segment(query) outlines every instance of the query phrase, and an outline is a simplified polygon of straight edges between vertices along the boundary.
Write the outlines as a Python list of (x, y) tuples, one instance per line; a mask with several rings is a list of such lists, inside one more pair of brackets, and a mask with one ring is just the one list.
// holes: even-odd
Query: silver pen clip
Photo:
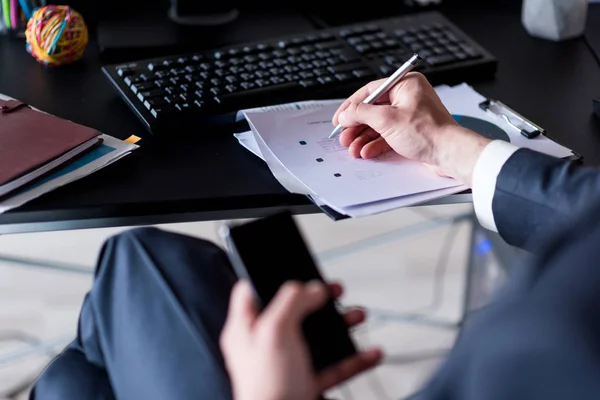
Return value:
[(495, 100), (489, 99), (480, 103), (479, 106), (484, 111), (489, 112), (502, 119), (510, 126), (528, 139), (532, 139), (540, 135), (545, 135), (545, 130), (539, 126), (516, 112), (504, 104)]

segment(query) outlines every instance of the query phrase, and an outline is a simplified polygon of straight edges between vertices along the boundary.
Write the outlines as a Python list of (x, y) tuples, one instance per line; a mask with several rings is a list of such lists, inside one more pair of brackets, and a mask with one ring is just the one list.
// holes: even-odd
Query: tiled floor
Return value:
[[(332, 393), (341, 399), (400, 399), (417, 390), (442, 358), (443, 351), (451, 347), (456, 333), (453, 329), (437, 328), (409, 321), (390, 320), (390, 313), (407, 312), (424, 312), (449, 321), (459, 321), (464, 284), (464, 269), (468, 252), (468, 225), (463, 222), (451, 230), (447, 224), (420, 233), (417, 227), (410, 230), (412, 236), (385, 241), (385, 234), (378, 245), (363, 249), (355, 243), (411, 225), (430, 226), (432, 217), (455, 215), (470, 211), (470, 204), (406, 209), (362, 219), (333, 222), (323, 215), (306, 215), (297, 218), (313, 251), (321, 262), (326, 277), (343, 281), (346, 288), (345, 305), (359, 304), (371, 309), (368, 322), (355, 332), (359, 344), (378, 344), (384, 348), (387, 356), (385, 363), (374, 371), (357, 378)], [(10, 336), (21, 332), (40, 340), (59, 340), (57, 349), (75, 333), (77, 315), (83, 298), (91, 283), (91, 275), (61, 272), (0, 261), (0, 393), (38, 373), (48, 360), (48, 355), (31, 355), (2, 365), (1, 357), (11, 355), (18, 356), (29, 348)], [(41, 259), (56, 262), (77, 264), (92, 269), (100, 246), (106, 238), (125, 229), (118, 228), (0, 236), (0, 254)], [(434, 274), (442, 244), (448, 238), (453, 238), (453, 243), (446, 257), (448, 263), (443, 279), (443, 298), (438, 307), (428, 309), (433, 298)], [(217, 241), (218, 221), (160, 226), (166, 229), (202, 237)], [(341, 245), (355, 250), (352, 254), (337, 254)], [(18, 399), (27, 398), (25, 391)]]

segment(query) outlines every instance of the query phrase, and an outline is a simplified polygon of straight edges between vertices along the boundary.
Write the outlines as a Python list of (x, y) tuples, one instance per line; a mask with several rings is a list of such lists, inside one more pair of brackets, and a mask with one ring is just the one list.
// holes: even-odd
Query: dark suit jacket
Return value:
[(600, 399), (600, 170), (584, 167), (527, 150), (520, 149), (511, 156), (499, 174), (492, 209), (499, 233), (509, 243), (526, 248), (533, 253), (533, 262), (513, 267), (514, 274), (505, 288), (486, 310), (478, 314), (461, 334), (447, 360), (423, 391), (416, 398), (424, 400), (535, 400)]

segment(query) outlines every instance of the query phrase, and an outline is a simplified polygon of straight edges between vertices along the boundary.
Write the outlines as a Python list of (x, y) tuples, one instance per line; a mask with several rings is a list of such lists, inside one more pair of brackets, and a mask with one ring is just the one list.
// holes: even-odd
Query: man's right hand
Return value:
[(361, 102), (382, 84), (383, 80), (371, 82), (357, 91), (342, 104), (336, 112), (332, 121), (335, 127), (338, 123), (346, 128), (340, 135), (340, 143), (348, 148), (353, 157), (374, 158), (385, 152), (392, 150), (409, 159), (419, 161), (431, 167), (440, 175), (452, 177), (471, 187), (473, 170), (480, 154), (490, 140), (459, 125), (445, 107), (423, 74), (416, 72), (410, 72), (374, 105), (365, 104)]

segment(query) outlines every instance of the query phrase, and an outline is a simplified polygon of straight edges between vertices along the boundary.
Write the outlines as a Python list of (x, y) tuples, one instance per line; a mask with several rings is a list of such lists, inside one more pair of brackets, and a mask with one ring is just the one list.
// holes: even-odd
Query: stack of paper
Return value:
[[(59, 187), (84, 177), (120, 159), (139, 147), (138, 145), (127, 143), (105, 134), (101, 134), (97, 137), (101, 139), (101, 143), (71, 161), (65, 163), (61, 163), (56, 169), (44, 171), (46, 173), (36, 176), (37, 179), (23, 187), (0, 197), (0, 213), (6, 212)], [(14, 100), (4, 95), (0, 94), (0, 100)]]
[[(437, 176), (421, 163), (409, 160), (393, 152), (389, 152), (370, 160), (352, 158), (346, 149), (339, 144), (339, 138), (327, 139), (333, 127), (330, 119), (343, 100), (327, 100), (296, 103), (241, 111), (239, 116), (247, 120), (252, 131), (236, 134), (240, 144), (265, 161), (279, 182), (291, 192), (308, 195), (319, 205), (325, 205), (342, 214), (352, 217), (366, 216), (420, 203), (463, 191), (467, 188), (454, 179)], [(442, 86), (435, 88), (443, 102), (459, 123), (486, 136), (509, 141), (521, 147), (529, 147), (559, 157), (571, 155), (571, 151), (543, 136), (533, 139), (527, 139), (494, 115), (489, 114), (479, 108), (479, 103), (486, 99), (465, 84), (454, 87)]]

